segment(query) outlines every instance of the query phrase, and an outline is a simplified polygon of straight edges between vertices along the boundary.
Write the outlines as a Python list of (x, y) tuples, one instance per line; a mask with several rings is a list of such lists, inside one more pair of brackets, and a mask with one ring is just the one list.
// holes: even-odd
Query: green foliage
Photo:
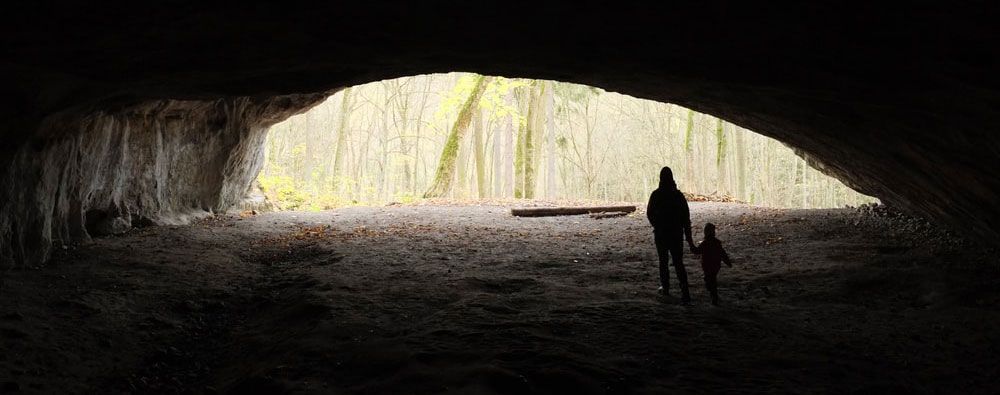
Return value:
[[(280, 210), (319, 211), (358, 204), (356, 201), (350, 201), (335, 193), (332, 187), (323, 189), (308, 188), (308, 183), (300, 182), (289, 176), (266, 176), (260, 175), (258, 179), (259, 184), (266, 197)], [(346, 180), (344, 184), (351, 185), (350, 180)]]
[(509, 103), (508, 98), (514, 90), (531, 84), (531, 80), (521, 79), (510, 79), (502, 77), (495, 77), (487, 86), (479, 103), (479, 107), (489, 114), (489, 119), (503, 119), (511, 115), (520, 122), (524, 122), (524, 118), (516, 106)]
[(436, 121), (441, 121), (457, 117), (457, 113), (466, 102), (476, 85), (483, 77), (477, 74), (467, 74), (461, 76), (451, 90), (444, 95), (434, 115)]
[(591, 99), (596, 97), (605, 92), (601, 89), (584, 85), (564, 83), (553, 83), (554, 90), (554, 94), (557, 98), (555, 112), (557, 116), (566, 116), (569, 114), (579, 114), (582, 112), (579, 107)]
[(563, 136), (559, 136), (558, 138), (557, 136), (556, 142), (557, 146), (562, 150), (563, 150), (567, 149), (568, 145), (568, 141), (567, 137)]
[(414, 203), (420, 199), (418, 196), (411, 193), (405, 193), (398, 195), (396, 201), (403, 204), (410, 204)]
[(281, 210), (293, 210), (302, 208), (306, 202), (310, 200), (310, 197), (295, 187), (295, 181), (292, 177), (286, 176), (261, 176), (258, 180), (266, 197)]
[(560, 98), (575, 103), (582, 102), (592, 97), (598, 96), (605, 92), (604, 90), (595, 87), (584, 85), (564, 83), (557, 83), (552, 84), (554, 85), (554, 94)]

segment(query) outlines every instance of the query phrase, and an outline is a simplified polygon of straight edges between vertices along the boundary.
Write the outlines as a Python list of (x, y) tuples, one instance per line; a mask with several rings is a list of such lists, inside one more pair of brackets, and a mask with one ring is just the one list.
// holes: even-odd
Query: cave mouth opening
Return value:
[[(743, 392), (747, 391), (865, 393), (997, 392), (1000, 283), (994, 253), (912, 230), (911, 223), (864, 210), (774, 210), (736, 204), (692, 203), (696, 224), (712, 220), (738, 264), (720, 276), (723, 308), (708, 306), (695, 259), (687, 260), (696, 303), (692, 309), (656, 295), (656, 255), (645, 219), (637, 216), (596, 221), (555, 218), (520, 221), (493, 207), (362, 207), (320, 212), (282, 212), (248, 217), (216, 216), (187, 225), (135, 228), (137, 223), (175, 224), (234, 207), (258, 174), (267, 126), (328, 96), (323, 91), (390, 76), (455, 67), (587, 83), (711, 113), (799, 148), (845, 182), (898, 207), (998, 245), (1000, 179), (992, 166), (1000, 152), (996, 82), (995, 13), (989, 2), (880, 5), (822, 2), (762, 5), (732, 1), (646, 4), (538, 3), (520, 10), (501, 3), (467, 2), (435, 7), (415, 2), (326, 2), (309, 6), (199, 7), (149, 2), (125, 7), (66, 6), (17, 7), (5, 41), (3, 129), (6, 143), (0, 161), (0, 336), (0, 391), (59, 392), (229, 393), (354, 392), (377, 393), (560, 393)], [(616, 169), (608, 158), (588, 185), (578, 174), (556, 191), (587, 191), (587, 198), (637, 200), (650, 188), (639, 184), (662, 164), (673, 165), (684, 189), (723, 196), (734, 183), (712, 174), (736, 175), (735, 135), (720, 145), (712, 118), (693, 113), (694, 137), (684, 144), (688, 113), (675, 106), (655, 138), (636, 140), (620, 161), (663, 147), (686, 148), (676, 161)], [(431, 154), (418, 168), (387, 127), (410, 117), (353, 117), (345, 130), (372, 143), (349, 146), (339, 170), (359, 169), (357, 176), (322, 181), (352, 190), (328, 206), (418, 200), (430, 190), (455, 110), (450, 111), (422, 150)], [(791, 193), (812, 180), (807, 162), (747, 154), (750, 159), (770, 159)], [(488, 166), (479, 184), (472, 149), (465, 151), (465, 189), (458, 189), (458, 166), (446, 197), (459, 200), (493, 180)], [(534, 199), (547, 193), (546, 160), (546, 141), (536, 145)], [(631, 136), (628, 131), (583, 117), (576, 122), (602, 136)], [(296, 185), (287, 195), (303, 198), (296, 210), (328, 207)], [(8, 264), (31, 268), (47, 259), (54, 244), (54, 263), (40, 270), (5, 270)], [(750, 191), (770, 184), (749, 177), (736, 185)], [(501, 180), (501, 195), (513, 199), (516, 183)], [(630, 190), (606, 180), (611, 174), (628, 177)], [(404, 188), (387, 175), (403, 175), (411, 164)], [(791, 196), (791, 207), (820, 195)], [(479, 223), (465, 221), (461, 210), (474, 210)], [(473, 135), (453, 149), (457, 161)], [(91, 243), (69, 243), (119, 230)], [(496, 130), (483, 126), (485, 148)], [(687, 167), (687, 145), (698, 162)], [(597, 139), (591, 148), (615, 150)], [(725, 137), (737, 127), (722, 123)], [(313, 231), (323, 221), (336, 227)]]
[(265, 145), (265, 158), (255, 184), (256, 197), (244, 209), (319, 210), (348, 206), (418, 203), (443, 199), (451, 201), (546, 201), (550, 203), (643, 202), (656, 187), (659, 167), (671, 166), (680, 188), (693, 200), (729, 201), (776, 208), (828, 208), (858, 205), (877, 201), (820, 172), (784, 144), (718, 118), (671, 104), (636, 98), (585, 85), (533, 79), (497, 77), (457, 72), (410, 76), (368, 83), (343, 89), (306, 112), (291, 117), (271, 127)]

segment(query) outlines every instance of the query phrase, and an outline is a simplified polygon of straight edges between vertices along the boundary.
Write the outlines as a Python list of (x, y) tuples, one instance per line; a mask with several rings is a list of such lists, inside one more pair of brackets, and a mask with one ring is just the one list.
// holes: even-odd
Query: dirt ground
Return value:
[(696, 257), (686, 256), (694, 304), (688, 307), (657, 295), (657, 267), (651, 232), (642, 212), (619, 218), (560, 217), (515, 218), (505, 206), (405, 206), (344, 209), (317, 213), (283, 212), (246, 217), (220, 216), (190, 226), (138, 228), (125, 235), (63, 248), (46, 267), (4, 272), (0, 280), (0, 393), (209, 393), (510, 394), (543, 393), (995, 393), (1000, 390), (1000, 267), (992, 256), (963, 243), (869, 216), (856, 210), (778, 210), (723, 203), (691, 203), (696, 226), (712, 221), (737, 265), (720, 273), (721, 308), (710, 306)]

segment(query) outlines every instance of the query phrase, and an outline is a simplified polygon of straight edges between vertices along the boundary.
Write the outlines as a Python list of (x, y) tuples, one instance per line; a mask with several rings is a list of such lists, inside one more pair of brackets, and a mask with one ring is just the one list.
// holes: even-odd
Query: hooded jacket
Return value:
[(659, 187), (651, 193), (647, 207), (647, 217), (655, 232), (669, 234), (685, 235), (689, 237), (691, 230), (691, 224), (688, 204), (683, 194), (677, 188), (672, 176), (672, 172), (669, 167), (665, 167), (660, 171)]

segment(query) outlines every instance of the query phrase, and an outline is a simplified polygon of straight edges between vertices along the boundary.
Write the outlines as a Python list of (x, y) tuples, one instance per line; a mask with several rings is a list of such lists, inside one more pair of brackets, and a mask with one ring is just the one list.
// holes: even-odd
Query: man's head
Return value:
[(673, 179), (672, 171), (669, 167), (665, 166), (660, 170), (660, 176), (659, 185), (662, 189), (662, 187), (668, 187), (672, 189), (676, 189), (676, 184)]
[(706, 238), (715, 238), (716, 233), (716, 229), (715, 225), (711, 223), (707, 223), (704, 229), (704, 233)]

